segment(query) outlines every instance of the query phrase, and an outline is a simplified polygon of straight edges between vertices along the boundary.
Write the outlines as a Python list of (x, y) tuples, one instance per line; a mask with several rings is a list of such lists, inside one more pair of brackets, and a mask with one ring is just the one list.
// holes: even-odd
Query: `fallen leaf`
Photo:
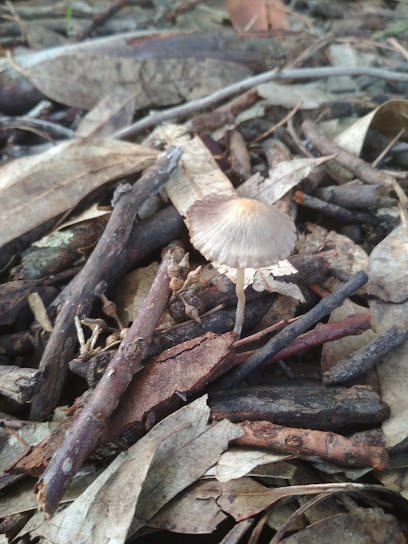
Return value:
[(209, 534), (216, 530), (217, 526), (228, 517), (222, 510), (216, 501), (218, 493), (213, 493), (214, 489), (212, 482), (204, 481), (199, 481), (173, 499), (158, 512), (148, 523), (149, 527), (162, 530), (166, 530), (177, 533), (192, 534)]
[[(307, 223), (307, 230), (303, 233), (299, 234), (296, 249), (300, 254), (312, 252), (318, 250), (325, 245), (332, 247), (336, 250), (333, 255), (326, 257), (328, 265), (347, 276), (352, 276), (361, 270), (366, 271), (368, 267), (368, 255), (359, 245), (354, 243), (349, 237), (339, 234), (334, 231), (329, 231), (322, 227), (315, 224)], [(345, 283), (333, 277), (328, 277), (323, 284), (325, 288), (332, 292)]]
[(308, 176), (313, 169), (331, 159), (335, 157), (335, 155), (325, 157), (321, 157), (316, 159), (300, 158), (281, 162), (269, 171), (269, 175), (265, 179), (254, 178), (249, 179), (239, 186), (237, 191), (240, 196), (250, 198), (255, 198), (273, 205), (291, 189), (297, 185)]
[(265, 83), (257, 86), (257, 91), (260, 97), (266, 99), (268, 103), (275, 106), (279, 106), (290, 109), (295, 107), (301, 101), (303, 110), (315, 109), (327, 102), (335, 101), (339, 99), (339, 95), (335, 95), (327, 90), (326, 84), (318, 81), (310, 83), (285, 85), (280, 83), (272, 82)]
[(108, 137), (113, 135), (120, 130), (131, 124), (135, 108), (137, 91), (118, 89), (104, 97), (82, 118), (77, 128), (76, 132), (78, 136)]
[(61, 143), (38, 155), (21, 158), (8, 163), (0, 167), (0, 197), (3, 203), (0, 213), (0, 220), (3, 227), (0, 233), (0, 246), (33, 229), (48, 220), (75, 207), (81, 199), (98, 187), (107, 182), (142, 170), (153, 163), (158, 153), (154, 150), (131, 143), (105, 139), (79, 139)]
[(287, 30), (289, 25), (285, 11), (285, 6), (281, 0), (227, 0), (226, 5), (229, 17), (235, 29), (239, 32), (252, 34), (258, 32), (265, 32), (270, 29), (278, 29)]
[(277, 454), (269, 452), (260, 448), (252, 448), (232, 447), (225, 451), (221, 456), (217, 464), (208, 471), (206, 475), (213, 475), (221, 483), (232, 479), (236, 479), (246, 475), (259, 466), (269, 464), (267, 465), (275, 464), (280, 478), (291, 478), (295, 470), (294, 466), (281, 461), (289, 457), (287, 455)]
[(407, 140), (408, 118), (408, 100), (391, 100), (378, 107), (368, 114), (362, 117), (355, 122), (348, 128), (336, 136), (335, 141), (341, 147), (359, 156), (363, 147), (368, 131), (372, 129), (377, 130), (390, 138), (395, 137), (400, 130), (405, 129), (405, 134), (400, 137)]
[[(377, 365), (377, 372), (380, 384), (382, 400), (389, 405), (391, 412), (390, 416), (382, 424), (382, 429), (386, 439), (387, 446), (391, 447), (405, 439), (408, 435), (408, 397), (406, 393), (408, 386), (408, 342), (405, 342), (391, 351)], [(408, 327), (408, 301), (399, 304), (386, 303), (373, 299), (368, 302), (373, 315), (372, 326), (376, 333), (380, 334), (396, 323), (400, 325), (405, 323)]]
[(242, 435), (241, 430), (226, 420), (212, 426), (207, 425), (210, 411), (206, 403), (206, 397), (201, 397), (196, 401), (182, 408), (161, 422), (127, 451), (120, 454), (102, 474), (88, 487), (84, 493), (67, 508), (54, 516), (52, 522), (46, 522), (30, 532), (31, 537), (41, 537), (56, 544), (78, 544), (92, 542), (118, 544), (126, 541), (129, 527), (133, 533), (145, 525), (154, 514), (176, 495), (197, 480), (212, 465), (216, 462), (229, 441)]
[(122, 89), (126, 91), (130, 89), (136, 98), (135, 107), (139, 109), (144, 108), (166, 106), (197, 98), (251, 75), (251, 71), (239, 62), (227, 58), (226, 48), (220, 46), (219, 40), (203, 39), (200, 34), (173, 32), (159, 32), (150, 34), (135, 32), (135, 33), (91, 40), (82, 43), (66, 45), (32, 53), (21, 53), (14, 58), (13, 68), (23, 74), (39, 90), (49, 98), (65, 105), (89, 110), (107, 95)]
[(396, 228), (375, 247), (370, 254), (368, 270), (369, 280), (367, 290), (370, 295), (374, 295), (386, 302), (401, 303), (408, 299), (407, 269), (408, 267), (408, 239), (406, 225), (401, 225)]
[[(321, 365), (322, 372), (327, 370), (346, 357), (353, 352), (367, 344), (377, 336), (372, 329), (368, 329), (361, 334), (353, 336), (348, 336), (332, 341), (324, 343), (322, 348)], [(343, 320), (353, 314), (362, 314), (367, 313), (367, 308), (354, 303), (350, 299), (346, 299), (342, 306), (336, 309), (330, 314), (329, 323), (334, 323)]]
[(383, 510), (379, 508), (355, 508), (350, 512), (336, 515), (317, 522), (306, 528), (287, 538), (280, 540), (281, 544), (303, 544), (307, 542), (312, 542), (315, 544), (323, 544), (328, 542), (328, 534), (331, 542), (340, 542), (345, 541), (345, 536), (348, 542), (355, 544), (364, 544), (368, 542), (385, 542), (388, 544), (405, 544), (406, 540), (395, 517), (389, 514), (385, 514)]

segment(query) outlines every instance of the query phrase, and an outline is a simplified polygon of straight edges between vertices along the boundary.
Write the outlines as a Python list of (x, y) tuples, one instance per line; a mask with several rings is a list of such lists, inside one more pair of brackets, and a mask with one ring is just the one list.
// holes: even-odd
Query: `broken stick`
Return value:
[(55, 323), (54, 328), (44, 351), (39, 367), (42, 372), (43, 382), (40, 390), (34, 398), (29, 419), (38, 420), (46, 420), (51, 416), (59, 398), (64, 383), (69, 361), (73, 358), (76, 345), (76, 335), (74, 320), (75, 315), (80, 316), (89, 314), (97, 294), (101, 295), (107, 286), (106, 282), (110, 269), (114, 267), (123, 249), (130, 234), (135, 216), (143, 203), (160, 190), (169, 178), (177, 166), (181, 151), (179, 147), (174, 147), (161, 154), (154, 165), (134, 184), (130, 191), (122, 195), (115, 206), (105, 230), (85, 265), (72, 282), (70, 291), (63, 303)]
[(64, 492), (88, 455), (94, 448), (105, 427), (105, 423), (117, 406), (122, 395), (135, 375), (142, 367), (141, 363), (158, 322), (167, 306), (170, 295), (169, 278), (167, 272), (173, 255), (179, 263), (185, 254), (183, 250), (178, 244), (166, 249), (155, 279), (149, 292), (138, 314), (120, 347), (111, 361), (105, 373), (62, 445), (56, 453), (35, 488), (40, 511), (44, 511), (51, 516), (55, 511)]

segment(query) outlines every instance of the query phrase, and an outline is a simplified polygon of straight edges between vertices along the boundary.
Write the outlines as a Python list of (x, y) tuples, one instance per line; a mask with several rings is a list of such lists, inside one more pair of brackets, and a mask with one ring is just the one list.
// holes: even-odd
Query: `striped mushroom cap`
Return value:
[(271, 205), (252, 199), (240, 197), (236, 195), (209, 194), (202, 199), (195, 202), (187, 212), (191, 241), (194, 247), (207, 259), (236, 268), (258, 268), (272, 265), (287, 257), (293, 249), (296, 238), (296, 231), (294, 223), (287, 215)]

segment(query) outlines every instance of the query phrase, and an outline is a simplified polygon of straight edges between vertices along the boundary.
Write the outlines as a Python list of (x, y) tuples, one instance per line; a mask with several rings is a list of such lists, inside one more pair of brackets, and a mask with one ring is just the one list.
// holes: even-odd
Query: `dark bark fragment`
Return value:
[(209, 401), (213, 416), (217, 420), (226, 417), (232, 421), (255, 420), (265, 420), (281, 425), (300, 428), (308, 428), (317, 430), (338, 431), (382, 423), (390, 414), (388, 405), (382, 402), (379, 396), (369, 388), (363, 386), (348, 388), (337, 387), (327, 388), (317, 385), (313, 387), (273, 387), (242, 389), (231, 391), (220, 391), (211, 394)]

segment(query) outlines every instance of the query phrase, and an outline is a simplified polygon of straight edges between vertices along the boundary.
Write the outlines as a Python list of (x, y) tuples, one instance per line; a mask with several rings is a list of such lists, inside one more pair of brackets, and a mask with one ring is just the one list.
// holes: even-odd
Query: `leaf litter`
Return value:
[[(183, 150), (179, 165), (150, 210), (153, 221), (159, 208), (172, 203), (184, 219), (191, 204), (209, 193), (236, 194), (267, 201), (297, 218), (299, 237), (295, 255), (269, 269), (247, 269), (245, 277), (249, 302), (257, 305), (258, 321), (248, 328), (255, 352), (267, 331), (280, 323), (277, 308), (299, 318), (314, 304), (310, 296), (328, 297), (361, 270), (368, 271), (369, 282), (329, 317), (333, 325), (358, 313), (372, 312), (372, 329), (359, 336), (325, 343), (314, 359), (304, 353), (285, 361), (278, 371), (259, 370), (266, 398), (271, 385), (287, 388), (288, 380), (315, 380), (317, 374), (364, 347), (396, 323), (404, 327), (406, 304), (404, 265), (406, 256), (405, 176), (406, 102), (400, 98), (403, 78), (395, 85), (344, 75), (311, 81), (284, 83), (275, 81), (256, 86), (256, 105), (245, 95), (222, 106), (210, 122), (210, 111), (201, 115), (204, 128), (194, 135), (189, 124), (163, 123), (136, 144), (112, 138), (130, 125), (135, 113), (191, 101), (251, 75), (255, 63), (259, 72), (277, 66), (283, 57), (289, 67), (309, 51), (318, 67), (323, 63), (319, 51), (326, 46), (312, 33), (322, 24), (318, 16), (286, 11), (282, 3), (253, 2), (198, 6), (197, 13), (207, 13), (195, 33), (171, 29), (106, 37), (34, 51), (16, 52), (0, 65), (0, 78), (5, 90), (0, 93), (0, 107), (8, 113), (10, 79), (16, 82), (14, 108), (21, 108), (20, 92), (31, 85), (55, 103), (50, 108), (52, 123), (73, 124), (62, 104), (76, 109), (75, 138), (57, 142), (38, 154), (3, 160), (0, 166), (3, 218), (1, 245), (17, 254), (14, 243), (48, 221), (63, 218), (89, 198), (98, 201), (123, 179), (131, 181), (157, 159), (158, 150), (175, 144)], [(247, 431), (225, 419), (213, 424), (210, 409), (203, 394), (239, 363), (230, 324), (219, 330), (213, 316), (229, 310), (234, 272), (213, 262), (216, 272), (207, 278), (195, 269), (172, 264), (169, 311), (175, 315), (161, 320), (153, 341), (157, 345), (170, 338), (172, 329), (189, 331), (177, 344), (145, 365), (129, 387), (111, 421), (123, 429), (123, 435), (110, 434), (112, 452), (126, 448), (108, 465), (105, 441), (88, 461), (90, 467), (103, 459), (101, 472), (79, 472), (74, 484), (83, 481), (81, 491), (72, 486), (63, 500), (69, 503), (49, 520), (41, 513), (34, 514), (18, 535), (50, 542), (123, 542), (131, 536), (141, 537), (144, 530), (159, 529), (188, 535), (218, 533), (232, 521), (251, 520), (260, 512), (277, 511), (276, 503), (285, 496), (294, 512), (282, 525), (257, 526), (275, 542), (325, 541), (321, 534), (352, 532), (353, 543), (382, 531), (389, 542), (404, 542), (399, 521), (405, 512), (404, 447), (407, 436), (405, 390), (405, 343), (392, 349), (367, 378), (356, 385), (378, 391), (391, 412), (374, 438), (362, 427), (353, 439), (364, 445), (371, 440), (390, 455), (390, 467), (383, 472), (362, 470), (367, 483), (319, 484), (333, 471), (343, 471), (343, 478), (354, 477), (348, 468), (310, 458), (296, 461), (276, 445), (269, 451), (247, 446), (227, 445)], [(324, 138), (336, 136), (333, 142), (372, 163), (382, 151), (382, 183), (393, 196), (381, 210), (372, 205), (368, 211), (379, 223), (356, 220), (351, 226), (340, 223), (343, 197), (330, 209), (323, 197), (328, 182), (359, 190), (339, 153), (316, 153), (320, 142), (300, 139), (300, 117), (320, 121)], [(9, 466), (27, 462), (21, 476), (35, 471), (35, 455), (46, 467), (53, 452), (53, 436), (69, 437), (69, 427), (81, 411), (80, 399), (64, 423), (30, 442), (44, 441), (27, 452), (21, 444), (2, 458), (2, 483), (22, 499), (21, 503), (2, 501), (3, 515), (33, 509), (29, 482), (12, 483)], [(15, 325), (19, 330), (29, 329), (38, 362), (48, 335), (41, 338), (31, 326), (32, 317), (20, 317), (27, 310), (26, 297), (35, 290), (43, 297), (54, 277), (50, 271), (37, 280), (12, 281), (5, 267), (3, 296), (5, 338)], [(343, 44), (328, 43), (326, 53), (332, 67), (358, 69), (361, 59), (375, 58), (375, 44), (359, 39)], [(299, 496), (309, 494), (324, 499), (320, 521), (283, 538), (309, 506), (299, 507)], [(273, 134), (291, 144), (286, 156), (270, 162), (267, 148), (252, 143), (259, 134)], [(292, 29), (298, 43), (285, 33), (274, 57), (256, 32), (270, 32), (270, 28)], [(331, 493), (352, 493), (357, 505), (349, 512), (340, 498), (332, 516), (323, 505)], [(319, 212), (297, 206), (291, 201), (295, 188), (318, 197)], [(362, 508), (357, 493), (383, 497), (390, 514), (378, 508)], [(164, 5), (157, 17), (191, 25), (194, 13), (176, 14)], [(19, 414), (29, 414), (6, 403), (3, 424), (9, 433)], [(25, 23), (25, 39), (32, 49), (43, 46), (35, 26)], [(103, 335), (112, 332), (120, 338), (110, 319), (115, 312), (95, 320)], [(131, 300), (119, 289), (118, 310), (134, 319)], [(5, 367), (22, 355), (17, 344), (4, 349), (0, 339), (0, 355), (7, 352)], [(280, 432), (302, 431), (302, 408)], [(240, 43), (219, 24), (229, 19), (243, 34)], [(94, 371), (93, 388), (109, 366), (86, 367), (87, 380)], [(366, 21), (364, 9), (347, 5), (349, 20)], [(395, 41), (385, 48), (388, 65), (397, 70)], [(284, 130), (278, 122), (302, 101)], [(258, 308), (269, 296), (275, 300), (275, 310)], [(68, 398), (70, 403), (87, 390), (83, 383)], [(227, 149), (231, 128), (241, 143)], [(152, 276), (137, 294), (143, 299), (151, 288)], [(373, 100), (381, 90), (388, 96), (380, 105)], [(253, 409), (254, 419), (275, 418)], [(23, 355), (23, 366), (33, 366), (33, 357)], [(312, 481), (307, 481), (309, 465), (316, 464)], [(16, 2), (16, 14), (24, 18), (25, 8)], [(184, 319), (175, 318), (177, 306), (184, 308)], [(215, 40), (204, 25), (220, 30)], [(70, 261), (73, 267), (83, 262), (78, 256)], [(30, 91), (33, 106), (40, 95)], [(332, 28), (340, 28), (340, 21), (332, 19)], [(149, 379), (158, 389), (149, 393)], [(189, 242), (181, 224), (178, 232)], [(358, 176), (366, 182), (360, 163)], [(299, 382), (299, 401), (305, 388)], [(51, 31), (47, 39), (58, 45)], [(144, 403), (133, 403), (130, 393)], [(195, 325), (186, 318), (196, 314)], [(401, 200), (397, 208), (393, 190)], [(208, 367), (197, 370), (204, 359)], [(192, 254), (198, 266), (203, 260)], [(303, 37), (298, 28), (308, 28)]]

